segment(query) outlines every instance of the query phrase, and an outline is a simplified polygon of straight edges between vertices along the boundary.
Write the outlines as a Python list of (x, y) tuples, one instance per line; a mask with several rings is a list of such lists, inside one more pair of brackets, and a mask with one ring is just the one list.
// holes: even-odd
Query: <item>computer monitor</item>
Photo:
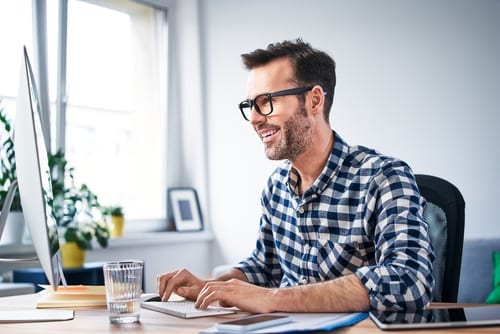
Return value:
[(17, 178), (23, 213), (36, 253), (50, 285), (55, 291), (61, 281), (65, 284), (61, 263), (57, 226), (53, 211), (50, 205), (52, 197), (51, 175), (48, 163), (48, 156), (39, 113), (40, 107), (36, 86), (32, 69), (26, 49), (25, 47), (23, 52), (19, 85), (14, 133), (14, 143)]

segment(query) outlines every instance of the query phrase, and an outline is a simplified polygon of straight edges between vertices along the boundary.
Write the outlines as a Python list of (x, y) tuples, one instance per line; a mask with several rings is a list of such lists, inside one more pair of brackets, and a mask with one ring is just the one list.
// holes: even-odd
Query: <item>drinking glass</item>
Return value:
[(130, 261), (117, 261), (104, 263), (103, 268), (105, 283), (107, 303), (107, 307), (109, 312), (109, 319), (111, 323), (130, 323), (139, 321), (140, 309), (140, 298), (142, 291), (143, 261), (134, 260)]

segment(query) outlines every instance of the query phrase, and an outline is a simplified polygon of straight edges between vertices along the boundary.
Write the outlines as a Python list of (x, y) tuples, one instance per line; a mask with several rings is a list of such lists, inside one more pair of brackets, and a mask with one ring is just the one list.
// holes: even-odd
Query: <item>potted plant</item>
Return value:
[[(63, 153), (59, 151), (55, 154), (49, 154), (48, 160), (52, 178), (52, 183), (53, 199), (51, 204), (58, 229), (62, 240), (61, 246), (63, 258), (63, 265), (66, 267), (77, 267), (83, 265), (85, 251), (91, 249), (94, 238), (101, 247), (107, 247), (110, 235), (108, 226), (104, 220), (103, 208), (100, 205), (97, 197), (85, 183), (77, 187), (74, 179), (73, 168), (68, 167), (67, 162)], [(75, 253), (81, 258), (76, 264), (70, 260), (69, 255)]]
[[(4, 203), (9, 189), (12, 183), (17, 179), (14, 147), (13, 138), (13, 128), (5, 110), (0, 103), (0, 211), (3, 209)], [(1, 240), (0, 242), (4, 244), (21, 243), (24, 229), (24, 221), (18, 189), (16, 190)]]
[(110, 206), (106, 207), (104, 212), (106, 216), (110, 217), (110, 225), (109, 223), (110, 231), (110, 237), (122, 237), (124, 232), (124, 225), (125, 221), (123, 209), (120, 205), (116, 205), (114, 206)]

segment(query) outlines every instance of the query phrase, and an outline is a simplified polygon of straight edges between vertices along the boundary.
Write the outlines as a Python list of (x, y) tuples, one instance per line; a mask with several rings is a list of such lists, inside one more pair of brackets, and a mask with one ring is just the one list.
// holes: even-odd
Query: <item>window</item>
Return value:
[(106, 1), (104, 6), (99, 6), (99, 2), (69, 1), (68, 7), (67, 54), (67, 99), (65, 149), (67, 159), (75, 168), (75, 177), (78, 182), (85, 182), (99, 197), (101, 204), (119, 204), (124, 207), (128, 218), (164, 218), (166, 198), (165, 189), (165, 138), (166, 122), (164, 101), (166, 74), (161, 76), (166, 57), (162, 59), (158, 55), (165, 54), (162, 27), (165, 23), (164, 17), (151, 7), (126, 1)]
[(0, 102), (4, 109), (11, 118), (14, 118), (15, 108), (15, 102), (17, 94), (21, 61), (22, 57), (22, 48), (25, 44), (28, 50), (32, 50), (32, 21), (31, 17), (32, 7), (31, 0), (22, 0), (18, 1), (0, 1), (0, 52), (2, 61), (0, 63)]
[[(47, 43), (47, 55), (51, 129), (51, 150), (64, 149), (69, 165), (75, 168), (74, 173), (76, 182), (86, 184), (97, 194), (102, 205), (122, 205), (129, 220), (166, 220), (166, 150), (167, 34), (166, 11), (128, 0), (67, 0), (67, 12), (63, 11), (62, 17), (67, 19), (67, 26), (59, 16), (59, 1), (47, 1)], [(15, 108), (22, 44), (31, 44), (33, 22), (31, 9), (36, 0), (23, 0), (19, 1), (0, 2), (0, 29), (2, 48), (2, 61), (0, 65), (0, 98), (4, 107)], [(58, 44), (59, 29), (66, 31), (66, 40)], [(35, 66), (39, 64), (29, 46), (28, 50)], [(58, 45), (67, 52), (58, 52)]]

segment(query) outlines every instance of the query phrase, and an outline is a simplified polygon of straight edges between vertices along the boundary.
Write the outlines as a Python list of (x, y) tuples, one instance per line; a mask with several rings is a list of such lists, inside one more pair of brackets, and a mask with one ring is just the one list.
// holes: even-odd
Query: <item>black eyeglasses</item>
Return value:
[(258, 95), (253, 99), (248, 99), (243, 101), (239, 104), (239, 108), (245, 120), (249, 121), (253, 107), (257, 113), (263, 116), (267, 116), (271, 114), (273, 110), (272, 98), (275, 97), (293, 95), (299, 95), (311, 90), (315, 86), (308, 86), (306, 87), (300, 87), (278, 91), (270, 93), (266, 93)]

